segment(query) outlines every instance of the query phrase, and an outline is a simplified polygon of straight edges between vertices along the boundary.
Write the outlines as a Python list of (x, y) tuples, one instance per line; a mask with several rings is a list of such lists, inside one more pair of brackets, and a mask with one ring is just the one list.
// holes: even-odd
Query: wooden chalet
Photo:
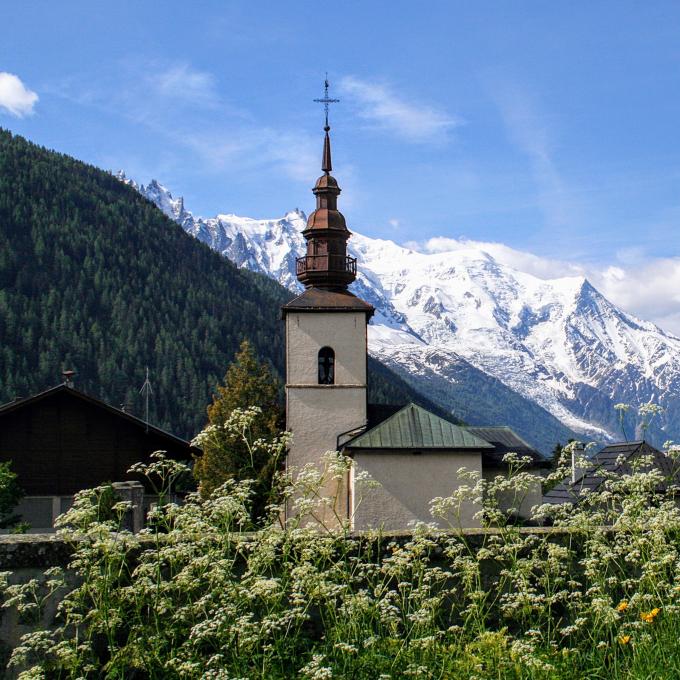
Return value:
[(158, 450), (166, 451), (171, 459), (189, 461), (197, 450), (188, 442), (148, 423), (133, 415), (77, 390), (68, 382), (30, 397), (13, 401), (0, 407), (0, 462), (10, 461), (26, 496), (19, 509), (24, 519), (34, 527), (50, 528), (54, 518), (70, 506), (73, 494), (80, 490), (94, 487), (107, 482), (144, 481), (138, 476), (129, 474), (128, 470), (133, 463), (149, 460), (150, 454)]

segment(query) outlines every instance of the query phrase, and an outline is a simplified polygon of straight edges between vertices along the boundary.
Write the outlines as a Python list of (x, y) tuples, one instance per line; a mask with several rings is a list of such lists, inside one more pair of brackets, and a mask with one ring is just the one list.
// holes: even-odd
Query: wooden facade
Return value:
[(149, 460), (149, 455), (156, 450), (167, 451), (168, 456), (177, 460), (190, 461), (193, 452), (190, 444), (133, 416), (63, 384), (35, 396), (13, 402), (0, 407), (0, 462), (11, 460), (13, 471), (17, 473), (19, 484), (28, 496), (64, 496), (105, 483), (140, 479), (126, 472), (133, 463)]

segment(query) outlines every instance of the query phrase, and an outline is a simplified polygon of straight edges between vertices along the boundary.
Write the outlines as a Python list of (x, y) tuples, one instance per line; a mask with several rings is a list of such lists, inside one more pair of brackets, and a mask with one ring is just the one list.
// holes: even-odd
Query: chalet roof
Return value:
[(176, 446), (187, 448), (192, 448), (189, 442), (149, 423), (133, 415), (97, 399), (63, 383), (32, 396), (18, 399), (0, 406), (0, 419), (19, 410), (59, 394), (65, 394), (71, 397), (82, 401), (105, 411), (116, 417), (144, 430), (167, 440)]
[(670, 476), (673, 472), (671, 462), (664, 454), (643, 440), (630, 442), (610, 444), (589, 459), (592, 465), (580, 474), (574, 483), (568, 477), (543, 496), (544, 503), (558, 504), (569, 503), (577, 503), (582, 492), (586, 491), (591, 492), (596, 490), (604, 481), (606, 474), (610, 473), (622, 475), (630, 475), (632, 471), (631, 463), (633, 459), (642, 455), (652, 455), (654, 459), (654, 465), (665, 475)]
[(374, 427), (355, 437), (345, 444), (345, 448), (350, 450), (363, 449), (470, 449), (475, 450), (492, 449), (493, 445), (471, 433), (465, 428), (456, 425), (412, 403), (410, 403)]
[(484, 452), (484, 462), (488, 465), (504, 466), (503, 457), (508, 453), (515, 453), (521, 456), (529, 456), (536, 465), (550, 465), (549, 461), (537, 450), (529, 444), (509, 426), (466, 426), (467, 430), (472, 434), (492, 444), (495, 450)]
[(372, 317), (374, 311), (374, 307), (347, 291), (333, 291), (312, 287), (281, 307), (283, 314), (293, 311), (304, 312), (324, 311), (333, 312), (362, 311)]

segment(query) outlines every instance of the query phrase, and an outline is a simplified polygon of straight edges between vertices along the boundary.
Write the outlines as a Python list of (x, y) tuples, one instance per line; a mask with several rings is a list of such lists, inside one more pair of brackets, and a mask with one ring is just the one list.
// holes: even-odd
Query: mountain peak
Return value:
[(126, 173), (122, 170), (118, 170), (117, 172), (113, 173), (114, 177), (123, 183), (133, 188), (138, 191), (140, 191), (140, 186), (134, 180), (127, 178)]
[[(369, 349), (372, 355), (399, 372), (406, 380), (430, 393), (435, 383), (439, 401), (444, 408), (455, 408), (458, 391), (466, 389), (449, 365), (462, 362), (517, 393), (574, 432), (600, 440), (613, 436), (617, 429), (614, 403), (680, 402), (680, 340), (616, 308), (584, 276), (543, 279), (503, 263), (473, 241), (444, 252), (412, 251), (391, 241), (371, 238), (355, 233), (349, 244), (349, 254), (358, 260), (358, 277), (351, 290), (376, 307), (376, 315), (369, 327)], [(296, 258), (304, 254), (304, 212), (296, 208), (280, 219), (260, 220), (224, 214), (213, 218), (196, 218), (157, 181), (139, 190), (191, 233), (238, 265), (268, 275), (293, 291), (298, 290), (295, 267)], [(530, 425), (521, 426), (522, 414), (515, 414), (507, 421), (530, 441), (535, 434)], [(680, 408), (675, 426), (680, 440)]]
[(289, 221), (294, 220), (302, 220), (306, 222), (307, 218), (306, 213), (298, 208), (289, 211), (284, 215), (284, 219)]
[(156, 179), (152, 179), (149, 183), (146, 188), (147, 191), (153, 191), (160, 194), (164, 194), (171, 198), (173, 197), (170, 191)]

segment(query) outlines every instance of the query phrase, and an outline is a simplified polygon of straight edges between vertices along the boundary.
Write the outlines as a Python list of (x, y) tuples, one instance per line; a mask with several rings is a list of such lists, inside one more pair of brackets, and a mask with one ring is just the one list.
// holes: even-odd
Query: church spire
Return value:
[(323, 151), (322, 164), (322, 170), (328, 175), (332, 170), (331, 151), (330, 138), (329, 136), (330, 126), (326, 125), (324, 129), (325, 131), (325, 135)]
[(337, 198), (341, 191), (336, 179), (330, 174), (332, 168), (328, 116), (328, 105), (339, 101), (328, 96), (329, 83), (326, 76), (324, 84), (324, 97), (313, 101), (324, 104), (325, 113), (324, 140), (322, 163), (323, 174), (317, 181), (313, 191), (316, 197), (316, 209), (310, 215), (303, 235), (307, 241), (307, 255), (297, 259), (296, 268), (298, 280), (308, 288), (315, 287), (330, 290), (346, 290), (347, 286), (356, 278), (356, 258), (347, 256), (347, 241), (351, 234), (347, 228), (344, 217), (337, 208)]

